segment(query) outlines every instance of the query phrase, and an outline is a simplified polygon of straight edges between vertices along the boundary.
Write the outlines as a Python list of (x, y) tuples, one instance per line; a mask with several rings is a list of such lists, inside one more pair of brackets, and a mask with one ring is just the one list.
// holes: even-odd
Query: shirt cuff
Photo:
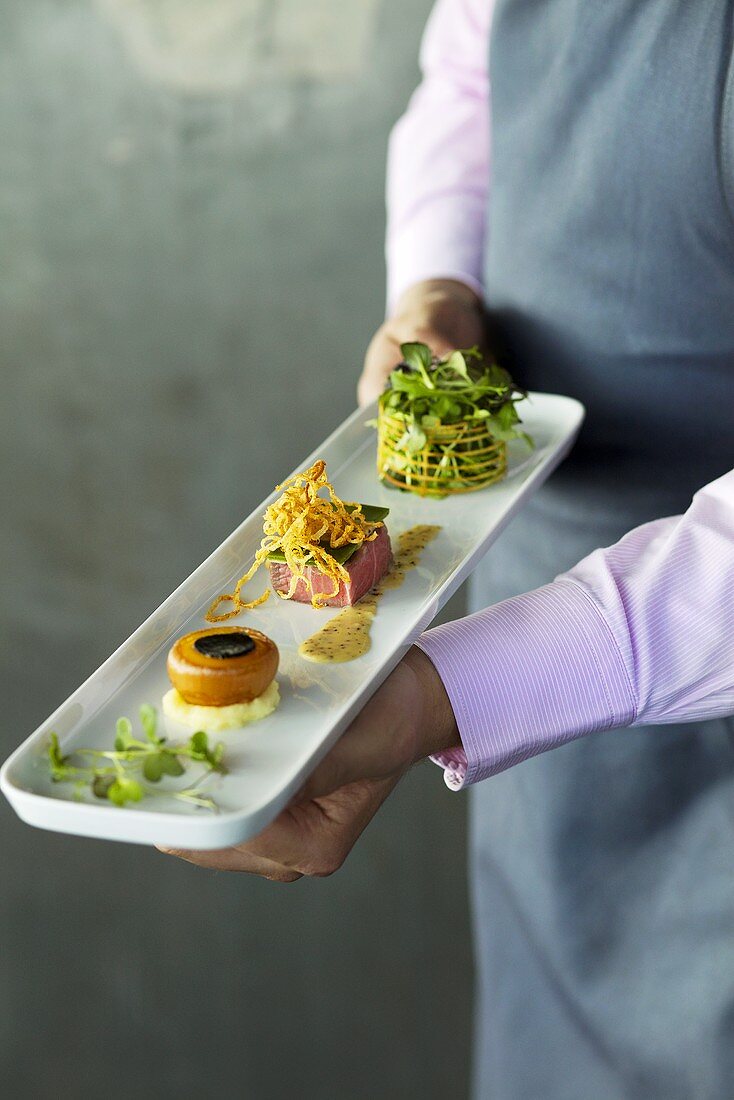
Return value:
[(445, 769), (446, 784), (453, 790), (480, 781), (530, 757), (594, 731), (630, 725), (636, 710), (631, 682), (620, 651), (611, 630), (593, 598), (576, 582), (564, 578), (531, 592), (512, 598), (471, 616), (426, 631), (416, 643), (436, 666), (452, 705), (463, 746), (431, 758)]
[(457, 747), (448, 751), (430, 756), (431, 761), (444, 769), (444, 780), (449, 789), (457, 791), (463, 787), (466, 780), (467, 762), (466, 754), (462, 747)]

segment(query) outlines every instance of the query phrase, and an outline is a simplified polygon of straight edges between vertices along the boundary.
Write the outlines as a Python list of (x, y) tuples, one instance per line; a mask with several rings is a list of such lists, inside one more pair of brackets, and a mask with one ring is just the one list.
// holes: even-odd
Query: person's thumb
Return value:
[(368, 779), (379, 779), (405, 772), (416, 759), (417, 735), (415, 720), (415, 696), (417, 681), (413, 670), (403, 662), (392, 673), (317, 767), (303, 788), (298, 800), (320, 797), (356, 781)]

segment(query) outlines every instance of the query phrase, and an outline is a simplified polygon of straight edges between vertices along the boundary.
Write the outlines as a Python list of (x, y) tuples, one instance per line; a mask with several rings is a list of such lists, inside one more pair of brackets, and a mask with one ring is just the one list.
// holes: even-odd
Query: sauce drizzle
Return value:
[(418, 525), (407, 530), (400, 535), (391, 568), (379, 584), (351, 607), (345, 608), (299, 646), (299, 655), (309, 661), (323, 663), (340, 663), (350, 661), (366, 653), (371, 647), (370, 631), (377, 609), (378, 601), (386, 591), (400, 587), (404, 581), (406, 573), (417, 565), (421, 553), (440, 531), (442, 527), (434, 525)]

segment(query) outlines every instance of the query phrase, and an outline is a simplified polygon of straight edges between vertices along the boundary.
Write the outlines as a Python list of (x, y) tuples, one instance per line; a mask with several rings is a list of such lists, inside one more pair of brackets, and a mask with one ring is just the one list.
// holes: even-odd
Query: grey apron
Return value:
[[(587, 423), (574, 454), (503, 536), (473, 579), (472, 604), (477, 608), (547, 582), (591, 551), (647, 520), (685, 510), (695, 489), (734, 466), (734, 81), (731, 61), (734, 0), (498, 0), (491, 41), (493, 164), (486, 288), (497, 346), (527, 387), (577, 395), (589, 409)], [(475, 1050), (475, 1092), (483, 1100), (732, 1100), (734, 1096), (734, 721), (604, 732), (533, 759), (471, 790), (472, 873), (479, 986)]]

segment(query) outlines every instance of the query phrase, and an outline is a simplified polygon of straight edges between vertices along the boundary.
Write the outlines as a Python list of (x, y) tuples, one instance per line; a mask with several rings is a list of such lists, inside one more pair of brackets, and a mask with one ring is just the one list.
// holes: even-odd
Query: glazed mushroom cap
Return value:
[[(279, 654), (274, 642), (259, 631), (250, 628), (218, 626), (190, 633), (176, 641), (169, 653), (167, 661), (167, 671), (172, 684), (188, 704), (207, 706), (224, 706), (250, 701), (262, 694), (272, 681), (278, 668)], [(208, 646), (203, 640), (212, 638)], [(232, 635), (228, 644), (225, 638)], [(202, 639), (199, 649), (196, 644)]]

